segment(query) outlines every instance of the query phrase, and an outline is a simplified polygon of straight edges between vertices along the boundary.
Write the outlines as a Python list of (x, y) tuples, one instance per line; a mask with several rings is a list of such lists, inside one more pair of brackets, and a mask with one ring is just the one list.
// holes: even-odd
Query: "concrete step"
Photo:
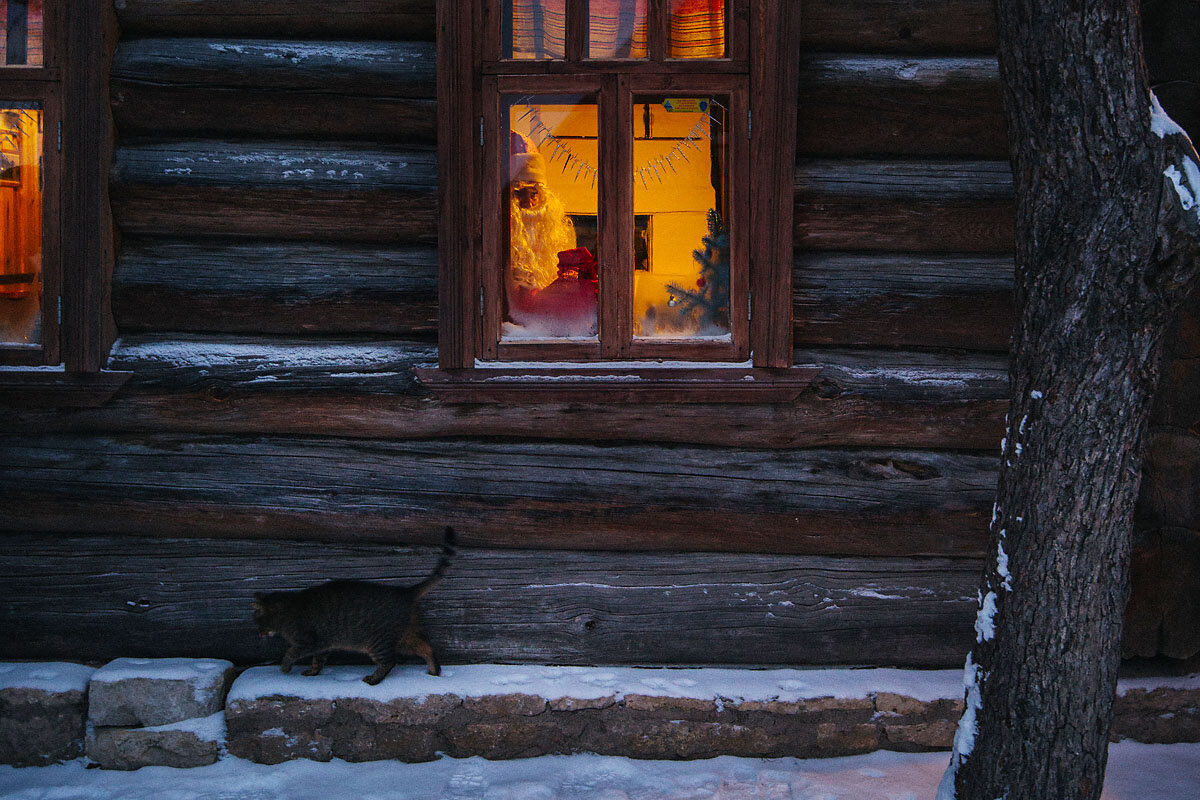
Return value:
[[(421, 667), (400, 667), (375, 688), (360, 681), (371, 670), (364, 667), (328, 667), (320, 676), (282, 675), (276, 667), (250, 668), (235, 680), (225, 705), (229, 753), (268, 765), (292, 759), (367, 761), (378, 760), (429, 761), (443, 754), (458, 758), (481, 756), (493, 760), (586, 752), (646, 759), (697, 759), (722, 755), (807, 758), (851, 755), (880, 750), (915, 751), (949, 749), (962, 707), (961, 670), (827, 669), (818, 670), (666, 669), (469, 665), (445, 667), (441, 677), (427, 676)], [(1118, 699), (1114, 738), (1156, 743), (1200, 741), (1200, 674), (1188, 677), (1123, 681)]]

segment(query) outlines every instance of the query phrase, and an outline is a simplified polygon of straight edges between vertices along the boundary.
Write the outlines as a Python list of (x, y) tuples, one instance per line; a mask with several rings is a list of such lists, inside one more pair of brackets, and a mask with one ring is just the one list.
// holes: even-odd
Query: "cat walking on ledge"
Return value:
[(360, 581), (334, 581), (299, 591), (256, 593), (252, 605), (260, 636), (281, 636), (289, 645), (281, 663), (282, 672), (288, 673), (296, 661), (311, 656), (311, 667), (301, 674), (319, 675), (329, 651), (339, 650), (365, 653), (376, 666), (375, 671), (362, 679), (371, 686), (380, 683), (395, 665), (400, 654), (414, 654), (425, 660), (430, 675), (440, 675), (440, 668), (432, 648), (421, 630), (418, 614), (418, 601), (441, 580), (455, 554), (453, 529), (446, 526), (441, 556), (435, 568), (426, 579), (411, 587), (395, 587)]

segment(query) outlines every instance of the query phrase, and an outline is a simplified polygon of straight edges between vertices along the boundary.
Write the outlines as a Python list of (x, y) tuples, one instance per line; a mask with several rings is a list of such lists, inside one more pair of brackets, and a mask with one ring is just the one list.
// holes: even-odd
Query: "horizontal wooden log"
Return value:
[(433, 42), (301, 42), (248, 40), (172, 39), (139, 39), (122, 42), (115, 56), (111, 92), (114, 120), (123, 135), (252, 136), (262, 138), (321, 138), (432, 143), (435, 139), (435, 55)]
[(929, 161), (802, 160), (796, 167), (796, 246), (802, 250), (860, 250), (877, 251), (1011, 253), (1015, 244), (1011, 172), (1007, 163), (996, 161)]
[(431, 144), (436, 141), (436, 108), (434, 100), (327, 94), (316, 91), (286, 92), (199, 87), (158, 86), (115, 81), (111, 90), (112, 109), (119, 132), (126, 136), (147, 136), (253, 137), (260, 139), (322, 139)]
[(123, 243), (113, 280), (113, 308), (118, 327), (123, 331), (160, 330), (270, 334), (353, 333), (393, 335), (432, 334), (437, 330), (437, 252), (433, 247), (385, 248), (372, 245), (281, 242), (214, 242), (128, 237)]
[(112, 366), (135, 373), (124, 392), (102, 409), (54, 411), (17, 411), (12, 422), (27, 431), (86, 433), (98, 431), (318, 435), (404, 439), (459, 437), (608, 442), (626, 440), (633, 429), (640, 441), (756, 448), (833, 447), (839, 446), (970, 449), (991, 449), (1000, 441), (1007, 405), (1007, 359), (997, 355), (958, 356), (928, 353), (797, 351), (796, 363), (820, 368), (819, 375), (794, 403), (763, 405), (666, 405), (648, 408), (587, 403), (531, 403), (517, 407), (448, 404), (429, 399), (412, 380), (412, 367), (436, 365), (436, 345), (414, 343), (260, 339), (231, 337), (209, 338), (179, 335), (125, 336), (114, 353)]
[(1006, 352), (1014, 319), (1012, 289), (1014, 268), (1011, 258), (957, 255), (944, 257), (885, 254), (876, 255), (800, 252), (796, 264), (793, 316), (797, 346), (828, 344), (843, 346), (957, 348)]
[(355, 240), (375, 242), (436, 242), (436, 156), (432, 150), (384, 150), (346, 144), (317, 147), (298, 143), (224, 142), (205, 140), (133, 144), (119, 149), (113, 168), (111, 198), (115, 221), (126, 233), (156, 235), (241, 235), (312, 240)]
[(311, 90), (341, 94), (432, 99), (436, 98), (435, 73), (436, 48), (432, 42), (334, 41), (322, 36), (322, 42), (239, 39), (148, 38), (121, 41), (113, 59), (112, 78), (121, 81), (150, 84), (272, 90)]
[[(346, 138), (431, 142), (434, 135), (435, 55), (432, 42), (300, 42), (257, 40), (150, 38), (123, 42), (115, 57), (112, 92), (114, 114), (119, 128), (126, 135), (252, 136), (266, 138)], [(800, 75), (799, 153), (814, 156), (863, 156), (874, 155), (1007, 157), (996, 58), (898, 58), (806, 55)]]
[[(384, 248), (355, 244), (189, 241), (134, 237), (125, 240), (114, 277), (113, 300), (117, 323), (123, 331), (176, 331), (289, 335), (367, 333), (400, 336), (435, 333), (437, 317), (436, 251), (431, 248)], [(795, 333), (798, 346), (933, 347), (1006, 351), (1012, 320), (1011, 298), (1012, 264), (1008, 259), (970, 256), (934, 257), (801, 253), (795, 272)]]
[(893, 58), (874, 56), (809, 56), (802, 58), (796, 152), (802, 156), (836, 156), (863, 157), (880, 156), (937, 157), (946, 156), (1007, 158), (1008, 152), (997, 62), (994, 57), (962, 58)]
[[(436, 241), (436, 159), (432, 150), (386, 150), (346, 144), (258, 143), (183, 140), (132, 144), (118, 149), (111, 193), (115, 220), (126, 233), (162, 236), (212, 235), (403, 242)], [(1004, 162), (980, 161), (931, 162), (917, 161), (804, 160), (796, 168), (796, 235), (800, 249), (897, 250), (936, 252), (1011, 252), (1013, 237), (1011, 173)]]
[(124, 35), (157, 36), (245, 36), (412, 40), (434, 41), (435, 0), (341, 0), (333, 4), (325, 0), (120, 0), (116, 5), (118, 20)]
[[(260, 36), (326, 38), (411, 39), (434, 40), (434, 0), (344, 0), (334, 5), (320, 0), (122, 0), (117, 5), (118, 18), (125, 35), (156, 36)], [(994, 13), (989, 0), (806, 0), (803, 10), (802, 45), (815, 49), (875, 52), (991, 52), (995, 46)]]
[[(464, 550), (421, 607), (430, 638), (443, 661), (579, 664), (664, 663), (954, 665), (970, 642), (979, 562), (972, 560), (845, 559), (685, 553), (654, 556), (601, 552)], [(350, 544), (0, 535), (0, 575), (6, 592), (0, 608), (0, 658), (105, 660), (119, 656), (226, 657), (243, 664), (278, 660), (281, 643), (257, 638), (248, 605), (254, 591), (299, 589), (333, 578), (371, 579), (402, 585), (422, 579), (437, 559), (433, 550)]]
[(719, 450), (678, 446), (446, 441), (394, 441), (176, 435), (121, 436), (11, 436), (0, 438), (0, 498), (9, 528), (48, 532), (401, 542), (425, 542), (446, 524), (455, 525), (464, 544), (473, 546), (619, 550), (694, 550), (865, 555), (975, 555), (981, 553), (996, 481), (996, 459), (992, 456), (897, 450)]
[(871, 52), (944, 52), (957, 53), (994, 51), (996, 44), (994, 10), (992, 0), (805, 0), (802, 13), (802, 45), (812, 49)]

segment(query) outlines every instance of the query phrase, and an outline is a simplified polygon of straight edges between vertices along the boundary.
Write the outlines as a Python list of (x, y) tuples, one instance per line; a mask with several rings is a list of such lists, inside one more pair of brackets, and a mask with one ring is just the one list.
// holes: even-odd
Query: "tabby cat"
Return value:
[(422, 633), (418, 617), (418, 601), (440, 581), (455, 554), (453, 528), (446, 527), (441, 557), (431, 574), (423, 581), (411, 587), (395, 587), (359, 581), (334, 581), (299, 591), (256, 593), (252, 605), (260, 636), (281, 636), (289, 645), (281, 663), (282, 672), (288, 673), (297, 660), (312, 656), (312, 665), (303, 675), (319, 675), (329, 651), (340, 650), (366, 653), (377, 669), (362, 680), (371, 685), (379, 684), (393, 667), (402, 652), (419, 656), (427, 663), (429, 675), (440, 675), (440, 668), (430, 645)]

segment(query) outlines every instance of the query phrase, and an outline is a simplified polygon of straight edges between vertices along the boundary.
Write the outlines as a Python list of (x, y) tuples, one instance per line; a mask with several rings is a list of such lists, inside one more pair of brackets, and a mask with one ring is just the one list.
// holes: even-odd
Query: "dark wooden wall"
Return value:
[(110, 88), (119, 138), (111, 178), (111, 203), (122, 240), (112, 288), (119, 339), (110, 366), (136, 373), (121, 394), (104, 408), (10, 413), (0, 445), (0, 544), (5, 577), (0, 658), (188, 654), (260, 659), (246, 605), (253, 590), (300, 587), (331, 576), (413, 580), (429, 567), (442, 524), (457, 526), (464, 553), (428, 604), (435, 636), (453, 659), (564, 662), (848, 663), (958, 665), (969, 640), (1006, 402), (1006, 353), (1011, 317), (1012, 213), (990, 4), (987, 0), (809, 0), (804, 5), (795, 218), (795, 361), (822, 371), (795, 403), (770, 405), (599, 406), (585, 403), (457, 406), (432, 400), (412, 378), (411, 367), (436, 363), (436, 249), (433, 0), (123, 0)]

